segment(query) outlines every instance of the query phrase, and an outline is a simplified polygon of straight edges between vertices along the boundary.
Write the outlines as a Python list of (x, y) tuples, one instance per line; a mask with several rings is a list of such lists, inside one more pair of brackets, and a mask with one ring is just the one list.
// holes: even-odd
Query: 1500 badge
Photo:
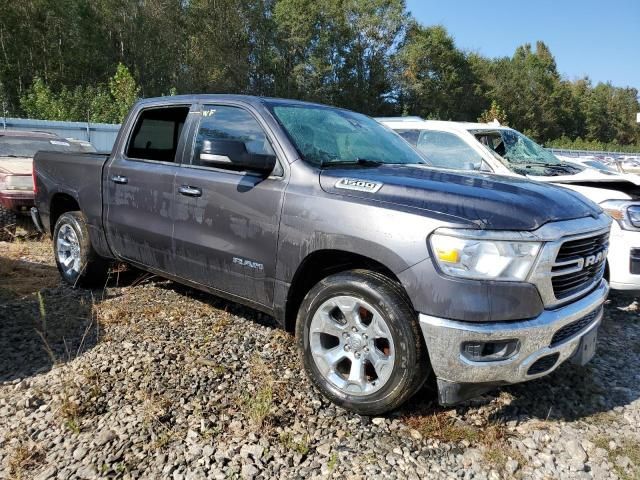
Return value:
[(342, 178), (335, 184), (335, 188), (365, 192), (374, 193), (378, 191), (383, 185), (382, 183), (371, 181), (358, 179), (348, 178)]

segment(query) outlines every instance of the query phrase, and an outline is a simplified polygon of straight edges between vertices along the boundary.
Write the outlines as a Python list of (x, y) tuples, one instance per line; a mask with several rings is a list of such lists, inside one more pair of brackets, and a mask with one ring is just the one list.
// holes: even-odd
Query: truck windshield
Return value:
[(367, 116), (344, 110), (321, 106), (272, 103), (269, 107), (297, 149), (303, 160), (320, 167), (349, 164), (365, 166), (373, 166), (381, 164), (429, 164), (426, 160), (405, 141), (401, 137)]
[(67, 141), (63, 139), (49, 138), (10, 137), (0, 135), (0, 157), (23, 157), (32, 158), (36, 152), (41, 150), (65, 152), (80, 152), (85, 151), (82, 146)]
[(486, 147), (496, 158), (504, 163), (514, 172), (526, 175), (545, 176), (572, 175), (585, 169), (560, 160), (552, 153), (524, 135), (514, 130), (506, 129), (498, 130), (475, 130), (471, 131), (475, 138)]
[(472, 132), (476, 138), (493, 152), (511, 163), (518, 164), (530, 164), (535, 163), (547, 165), (558, 165), (562, 162), (550, 152), (519, 132), (512, 130), (479, 131), (477, 130)]

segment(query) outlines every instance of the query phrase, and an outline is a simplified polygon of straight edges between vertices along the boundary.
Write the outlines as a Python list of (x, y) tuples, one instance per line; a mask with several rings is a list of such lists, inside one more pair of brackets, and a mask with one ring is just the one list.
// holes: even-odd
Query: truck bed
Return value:
[(110, 154), (88, 153), (75, 153), (40, 151), (34, 156), (34, 174), (37, 189), (35, 202), (39, 210), (44, 229), (50, 232), (54, 226), (49, 222), (50, 215), (49, 206), (54, 195), (66, 195), (76, 202), (87, 217), (90, 228), (97, 228), (102, 230), (102, 171)]

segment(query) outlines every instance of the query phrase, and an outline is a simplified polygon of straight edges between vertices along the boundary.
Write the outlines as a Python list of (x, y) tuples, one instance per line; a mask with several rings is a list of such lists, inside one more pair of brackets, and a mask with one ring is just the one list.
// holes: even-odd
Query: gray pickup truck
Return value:
[(475, 172), (457, 172), (433, 168), (398, 135), (368, 117), (350, 111), (297, 101), (228, 95), (197, 95), (144, 100), (137, 103), (123, 124), (111, 155), (40, 152), (35, 157), (36, 208), (32, 212), (35, 223), (52, 235), (56, 262), (63, 278), (71, 284), (88, 284), (104, 278), (110, 260), (118, 260), (269, 313), (286, 329), (295, 333), (305, 368), (313, 384), (334, 403), (361, 414), (379, 414), (396, 408), (418, 391), (428, 377), (436, 379), (441, 404), (453, 404), (500, 385), (525, 381), (546, 375), (568, 359), (583, 364), (592, 357), (608, 287), (603, 275), (610, 225), (609, 217), (582, 196), (557, 186)]

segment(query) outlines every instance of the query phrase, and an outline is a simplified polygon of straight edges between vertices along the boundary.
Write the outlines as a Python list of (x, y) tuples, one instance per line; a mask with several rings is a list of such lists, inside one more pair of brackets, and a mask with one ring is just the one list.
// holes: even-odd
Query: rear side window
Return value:
[(446, 132), (421, 130), (415, 144), (418, 150), (426, 156), (431, 161), (433, 165), (444, 168), (464, 170), (477, 170), (481, 168), (482, 162), (482, 156), (478, 153), (462, 139), (454, 134)]
[(175, 162), (177, 147), (183, 127), (189, 111), (189, 106), (175, 106), (177, 107), (157, 108), (143, 110), (139, 116), (133, 130), (126, 153), (127, 157), (132, 158), (156, 161)]

